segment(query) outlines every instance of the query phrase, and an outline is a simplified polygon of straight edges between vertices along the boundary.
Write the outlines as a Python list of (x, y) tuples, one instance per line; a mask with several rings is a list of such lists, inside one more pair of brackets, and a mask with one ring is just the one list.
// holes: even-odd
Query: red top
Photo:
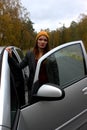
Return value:
[[(42, 62), (39, 74), (39, 81), (40, 85), (41, 85), (48, 82), (47, 71), (46, 70), (46, 66), (45, 62)], [(36, 63), (37, 65), (37, 61), (36, 59)]]

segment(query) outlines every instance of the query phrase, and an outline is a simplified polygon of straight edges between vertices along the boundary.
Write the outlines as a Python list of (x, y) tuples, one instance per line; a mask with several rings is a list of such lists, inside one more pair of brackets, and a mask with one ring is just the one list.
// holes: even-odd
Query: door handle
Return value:
[(86, 86), (83, 90), (82, 88), (82, 92), (85, 94), (87, 94), (87, 88)]

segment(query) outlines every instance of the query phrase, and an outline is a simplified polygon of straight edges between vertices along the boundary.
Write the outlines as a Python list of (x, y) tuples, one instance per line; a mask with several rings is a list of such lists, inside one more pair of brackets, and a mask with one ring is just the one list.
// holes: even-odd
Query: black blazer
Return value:
[[(15, 74), (18, 70), (19, 73), (19, 70), (25, 68), (27, 65), (29, 67), (29, 71), (30, 71), (28, 82), (27, 80), (28, 89), (31, 90), (34, 77), (36, 66), (34, 53), (32, 51), (28, 51), (25, 56), (23, 60), (21, 61), (23, 62), (17, 63), (16, 61), (13, 57), (9, 57), (8, 59), (10, 66), (11, 66), (14, 68)], [(16, 72), (15, 70), (16, 68)]]

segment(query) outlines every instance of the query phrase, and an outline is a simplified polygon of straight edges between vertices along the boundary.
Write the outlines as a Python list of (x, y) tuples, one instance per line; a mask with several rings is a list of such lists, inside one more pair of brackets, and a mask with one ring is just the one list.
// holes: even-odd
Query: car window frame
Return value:
[[(87, 61), (85, 60), (86, 58), (86, 54), (87, 56), (86, 51), (83, 43), (80, 39), (79, 41), (70, 42), (59, 46), (51, 50), (40, 58), (37, 63), (36, 70), (34, 78), (32, 91), (37, 92), (37, 91), (40, 86), (38, 87), (39, 82), (38, 84), (39, 79), (39, 75), (40, 69), (42, 63), (45, 59), (59, 50), (65, 47), (67, 47), (73, 45), (79, 44), (81, 47), (82, 52), (84, 59), (83, 57), (84, 63), (85, 70), (86, 70), (87, 70), (87, 66)], [(65, 88), (69, 86), (71, 84), (69, 84), (65, 86)], [(37, 90), (34, 89), (36, 86)], [(72, 83), (78, 82), (76, 81)], [(86, 75), (87, 73), (86, 71)], [(80, 79), (79, 78), (79, 80), (80, 80)]]

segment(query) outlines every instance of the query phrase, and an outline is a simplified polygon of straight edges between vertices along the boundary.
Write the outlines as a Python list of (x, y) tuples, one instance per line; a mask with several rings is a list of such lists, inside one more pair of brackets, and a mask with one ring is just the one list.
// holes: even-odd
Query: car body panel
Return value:
[[(36, 128), (36, 129), (41, 130), (60, 129), (58, 128), (62, 127), (62, 123), (63, 125), (64, 123), (66, 128), (67, 123), (66, 125), (65, 123), (70, 121), (71, 119), (71, 121), (70, 124), (73, 120), (72, 119), (74, 118), (81, 113), (86, 110), (87, 106), (87, 101), (86, 103), (87, 97), (83, 94), (82, 96), (84, 97), (81, 97), (82, 90), (87, 83), (87, 78), (82, 81), (81, 81), (77, 84), (72, 85), (69, 89), (66, 88), (65, 92), (66, 96), (63, 100), (55, 101), (50, 101), (52, 102), (46, 101), (35, 103), (35, 104), (23, 109), (24, 110), (21, 110), (24, 120), (25, 123), (26, 121), (26, 127), (27, 125), (28, 129), (32, 129), (32, 130)], [(70, 129), (71, 130), (76, 127), (77, 126), (73, 126), (73, 127), (74, 128)], [(79, 104), (78, 102), (78, 98), (80, 102)], [(77, 97), (77, 94), (78, 92), (79, 94)], [(78, 91), (78, 87), (79, 89), (79, 93)], [(79, 86), (83, 85), (82, 86), (82, 87)], [(67, 105), (68, 103), (68, 107)], [(33, 112), (33, 116), (32, 114)], [(85, 122), (85, 119), (84, 120)], [(69, 126), (69, 123), (68, 124)], [(79, 124), (80, 126), (80, 123)]]
[(11, 130), (11, 129), (5, 126), (0, 126), (0, 130)]
[[(74, 117), (70, 120), (66, 122), (62, 125), (56, 129), (54, 130), (63, 130), (64, 129), (69, 130), (67, 129), (73, 130), (74, 127), (75, 130), (79, 129), (83, 130), (82, 129), (86, 130), (87, 128), (87, 109), (83, 111)], [(82, 128), (80, 127), (85, 126)]]

